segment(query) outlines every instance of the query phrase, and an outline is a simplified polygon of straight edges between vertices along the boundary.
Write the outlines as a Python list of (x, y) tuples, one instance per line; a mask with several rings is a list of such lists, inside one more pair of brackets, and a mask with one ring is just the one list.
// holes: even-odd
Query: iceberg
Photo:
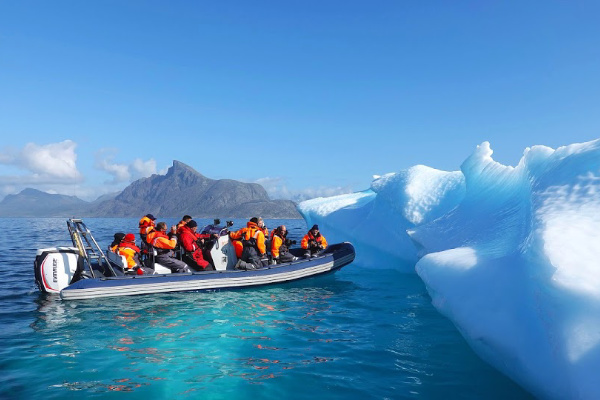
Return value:
[(552, 149), (545, 146), (528, 147), (517, 166), (506, 166), (494, 161), (489, 143), (484, 141), (461, 165), (461, 171), (447, 172), (421, 166), (375, 178), (368, 190), (354, 194), (310, 200), (299, 204), (299, 210), (309, 224), (316, 223), (323, 225), (321, 231), (333, 236), (335, 241), (351, 240), (356, 248), (357, 259), (372, 268), (393, 266), (408, 272), (415, 271), (424, 282), (437, 310), (451, 320), (468, 343), (479, 356), (539, 398), (600, 398), (600, 382), (596, 375), (600, 367), (600, 225), (600, 140)]
[(319, 224), (322, 232), (327, 234), (327, 240), (333, 242), (350, 241), (359, 245), (361, 250), (356, 256), (362, 265), (375, 268), (384, 263), (388, 264), (392, 263), (401, 270), (414, 271), (414, 266), (418, 259), (418, 251), (406, 230), (436, 219), (457, 206), (465, 196), (465, 182), (461, 171), (447, 172), (420, 165), (401, 172), (376, 176), (369, 189), (362, 192), (308, 200), (299, 204), (298, 209), (308, 225)]

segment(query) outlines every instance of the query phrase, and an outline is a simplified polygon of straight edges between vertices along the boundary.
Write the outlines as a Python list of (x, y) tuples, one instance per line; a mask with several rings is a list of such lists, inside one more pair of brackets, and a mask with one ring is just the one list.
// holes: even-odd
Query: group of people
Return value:
[[(179, 223), (169, 229), (164, 221), (155, 224), (156, 218), (151, 214), (146, 214), (139, 222), (139, 233), (141, 241), (141, 249), (135, 245), (135, 236), (131, 233), (126, 234), (120, 233), (115, 234), (115, 239), (111, 245), (111, 251), (125, 257), (127, 264), (125, 268), (127, 273), (148, 274), (154, 273), (152, 269), (146, 266), (141, 262), (142, 254), (150, 255), (156, 252), (155, 261), (176, 273), (215, 270), (214, 266), (205, 258), (203, 247), (205, 240), (214, 239), (214, 235), (197, 233), (197, 222), (193, 220), (191, 216), (185, 215)], [(176, 251), (180, 243), (181, 257), (177, 256)]]
[[(125, 257), (127, 265), (123, 267), (127, 273), (152, 274), (153, 270), (142, 263), (142, 254), (152, 254), (154, 249), (156, 253), (155, 261), (168, 268), (175, 273), (216, 270), (210, 259), (209, 246), (205, 246), (206, 242), (218, 239), (217, 234), (205, 234), (197, 232), (198, 226), (191, 216), (185, 214), (179, 223), (168, 230), (166, 222), (155, 223), (156, 219), (152, 214), (146, 214), (139, 222), (139, 233), (141, 240), (141, 248), (136, 246), (134, 233), (118, 233), (114, 235), (114, 240), (110, 247), (111, 251)], [(296, 241), (288, 239), (285, 225), (278, 226), (270, 234), (262, 218), (254, 217), (249, 220), (246, 227), (234, 232), (228, 232), (238, 259), (235, 268), (245, 270), (262, 268), (270, 264), (291, 262), (297, 259), (289, 250)], [(328, 246), (324, 236), (320, 234), (318, 225), (314, 225), (302, 239), (301, 246), (305, 251), (304, 256), (308, 258), (318, 255)], [(179, 243), (181, 250), (181, 257), (177, 256), (175, 252)]]
[[(235, 268), (245, 270), (262, 268), (270, 264), (277, 264), (295, 261), (297, 258), (289, 250), (290, 246), (297, 242), (287, 238), (287, 230), (285, 225), (279, 226), (272, 231), (270, 236), (262, 218), (253, 217), (247, 224), (247, 226), (235, 232), (230, 232), (228, 236), (232, 239), (238, 260)], [(303, 238), (301, 242), (301, 247), (305, 250), (304, 257), (307, 258), (317, 256), (328, 246), (324, 236), (320, 234), (318, 225), (314, 225)], [(267, 243), (269, 246), (269, 253), (267, 253)]]

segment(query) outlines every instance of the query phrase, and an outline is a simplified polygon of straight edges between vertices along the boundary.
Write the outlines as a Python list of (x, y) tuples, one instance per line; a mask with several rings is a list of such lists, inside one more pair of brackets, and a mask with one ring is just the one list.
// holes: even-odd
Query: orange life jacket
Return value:
[(239, 230), (230, 234), (230, 237), (235, 240), (242, 240), (242, 245), (244, 242), (248, 243), (252, 243), (252, 239), (256, 243), (255, 247), (261, 255), (266, 253), (265, 238), (263, 231), (259, 228), (257, 224), (253, 222), (248, 222), (246, 227)]
[(308, 249), (308, 243), (310, 240), (314, 240), (319, 244), (321, 245), (324, 250), (327, 246), (327, 242), (324, 237), (324, 236), (319, 233), (317, 237), (313, 236), (311, 231), (309, 231), (303, 238), (301, 242), (301, 247), (304, 249)]
[(241, 241), (239, 240), (232, 240), (232, 244), (234, 248), (236, 255), (237, 258), (240, 259), (242, 255), (243, 251), (243, 245)]
[(284, 239), (280, 236), (276, 234), (272, 234), (271, 239), (271, 253), (274, 258), (278, 258), (280, 254), (280, 248), (284, 242)]
[[(177, 244), (177, 239), (174, 237), (173, 239), (169, 239), (168, 235), (162, 231), (158, 231), (154, 230), (148, 234), (147, 242), (157, 249), (166, 250), (170, 250), (175, 248)], [(159, 253), (165, 253), (160, 251), (159, 251)]]
[(142, 237), (149, 234), (155, 228), (155, 224), (154, 221), (149, 218), (145, 216), (139, 221), (139, 232)]
[(127, 268), (132, 269), (137, 263), (135, 259), (135, 255), (141, 251), (134, 243), (128, 242), (121, 242), (116, 250), (117, 254), (125, 256), (127, 263)]

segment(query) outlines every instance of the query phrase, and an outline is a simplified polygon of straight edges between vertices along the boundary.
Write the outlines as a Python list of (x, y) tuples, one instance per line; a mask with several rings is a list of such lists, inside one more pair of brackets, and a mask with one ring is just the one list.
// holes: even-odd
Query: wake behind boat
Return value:
[[(126, 273), (125, 263), (121, 256), (109, 251), (105, 254), (98, 245), (87, 226), (80, 219), (68, 219), (67, 224), (74, 247), (62, 247), (39, 249), (34, 264), (36, 282), (41, 292), (59, 294), (62, 299), (83, 299), (116, 296), (186, 291), (226, 289), (281, 283), (335, 271), (352, 262), (355, 256), (354, 246), (347, 242), (331, 245), (319, 256), (311, 258), (300, 258), (295, 261), (252, 270), (236, 270), (237, 256), (224, 227), (210, 251), (216, 270), (187, 273), (174, 273), (154, 262), (155, 273), (151, 275), (130, 275)], [(291, 254), (302, 257), (303, 249), (290, 249)]]

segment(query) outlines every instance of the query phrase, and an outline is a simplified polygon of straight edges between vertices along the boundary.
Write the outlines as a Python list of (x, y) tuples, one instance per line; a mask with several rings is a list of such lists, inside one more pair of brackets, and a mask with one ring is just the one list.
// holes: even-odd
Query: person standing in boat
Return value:
[(151, 231), (155, 230), (155, 225), (154, 221), (157, 219), (151, 214), (146, 214), (139, 222), (139, 234), (143, 244), (147, 242), (147, 236)]
[(147, 242), (156, 249), (157, 255), (155, 260), (162, 265), (172, 270), (170, 271), (177, 273), (192, 272), (186, 263), (176, 258), (173, 249), (177, 246), (176, 227), (172, 226), (169, 234), (167, 236), (167, 224), (164, 222), (160, 222), (156, 225), (156, 229), (148, 234), (147, 238)]
[(256, 217), (251, 218), (246, 227), (234, 232), (229, 233), (230, 238), (236, 240), (241, 240), (243, 248), (241, 257), (236, 265), (236, 269), (254, 269), (261, 268), (268, 265), (266, 254), (265, 237), (263, 232), (258, 225), (258, 218)]
[(294, 261), (298, 259), (289, 252), (289, 246), (296, 242), (287, 239), (287, 230), (285, 225), (282, 225), (273, 230), (271, 238), (271, 254), (274, 262), (277, 264)]
[(212, 236), (208, 234), (201, 234), (197, 233), (197, 223), (192, 219), (185, 225), (178, 229), (178, 233), (181, 239), (181, 243), (184, 249), (185, 253), (183, 257), (184, 261), (193, 268), (200, 270), (208, 271), (215, 270), (214, 266), (211, 263), (204, 259), (202, 245), (205, 239), (208, 239)]
[(324, 236), (320, 234), (318, 225), (314, 224), (308, 232), (303, 238), (301, 242), (301, 248), (305, 249), (305, 253), (304, 255), (306, 258), (318, 256), (327, 246), (327, 242)]

